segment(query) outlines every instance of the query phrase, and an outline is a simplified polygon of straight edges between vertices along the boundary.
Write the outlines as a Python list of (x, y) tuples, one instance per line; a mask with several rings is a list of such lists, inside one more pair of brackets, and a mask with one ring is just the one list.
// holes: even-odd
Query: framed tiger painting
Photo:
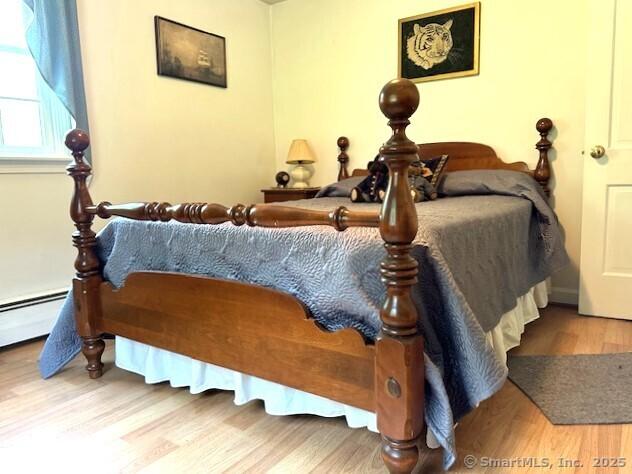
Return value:
[(398, 76), (418, 82), (475, 75), (479, 74), (480, 3), (476, 2), (451, 8), (401, 19), (399, 21), (399, 41), (398, 45), (399, 67)]

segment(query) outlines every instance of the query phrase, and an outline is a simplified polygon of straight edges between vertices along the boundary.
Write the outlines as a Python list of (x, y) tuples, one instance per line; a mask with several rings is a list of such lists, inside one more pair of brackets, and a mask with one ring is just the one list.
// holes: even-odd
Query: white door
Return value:
[(588, 63), (587, 80), (586, 137), (584, 159), (584, 175), (581, 252), (579, 312), (583, 314), (632, 319), (632, 27), (632, 0), (589, 0)]

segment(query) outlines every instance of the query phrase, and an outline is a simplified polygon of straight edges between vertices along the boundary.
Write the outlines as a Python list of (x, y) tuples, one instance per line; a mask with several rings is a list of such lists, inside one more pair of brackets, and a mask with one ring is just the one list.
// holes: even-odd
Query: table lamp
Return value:
[(286, 162), (289, 164), (295, 164), (296, 166), (290, 170), (290, 174), (294, 181), (293, 186), (295, 188), (305, 188), (309, 187), (309, 180), (313, 173), (311, 169), (303, 165), (316, 162), (316, 158), (305, 139), (294, 139), (291, 144)]

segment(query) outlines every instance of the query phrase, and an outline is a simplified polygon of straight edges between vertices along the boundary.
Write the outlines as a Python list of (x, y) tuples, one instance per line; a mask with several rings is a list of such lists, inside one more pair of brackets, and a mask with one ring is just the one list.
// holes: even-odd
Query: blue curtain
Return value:
[(33, 19), (26, 32), (26, 40), (31, 53), (43, 78), (59, 98), (74, 119), (78, 128), (88, 131), (88, 122), (82, 65), (77, 12), (76, 0), (22, 0), (33, 11)]

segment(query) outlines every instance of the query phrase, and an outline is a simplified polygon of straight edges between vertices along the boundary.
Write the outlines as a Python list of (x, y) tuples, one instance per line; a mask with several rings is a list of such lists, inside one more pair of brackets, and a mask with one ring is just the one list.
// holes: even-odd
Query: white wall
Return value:
[[(462, 3), (437, 0), (289, 0), (270, 7), (256, 0), (110, 0), (106, 1), (78, 0), (83, 55), (96, 173), (90, 190), (95, 200), (125, 201), (138, 200), (209, 200), (231, 203), (260, 200), (259, 188), (270, 185), (274, 171), (287, 168), (284, 159), (292, 138), (307, 137), (319, 157), (313, 182), (321, 184), (334, 180), (337, 173), (335, 139), (344, 133), (351, 139), (351, 167), (363, 167), (389, 135), (377, 105), (377, 94), (384, 83), (397, 75), (397, 19)], [(421, 104), (409, 132), (415, 141), (468, 140), (491, 144), (504, 159), (536, 162), (534, 122), (541, 116), (551, 116), (557, 127), (553, 156), (555, 206), (566, 232), (566, 242), (574, 266), (553, 279), (557, 298), (575, 297), (578, 284), (582, 157), (584, 117), (584, 70), (586, 14), (584, 2), (482, 0), (480, 76), (421, 84)], [(0, 231), (0, 302), (68, 286), (75, 252), (70, 243), (72, 228), (67, 213), (71, 182), (65, 175), (0, 175), (3, 221)], [(227, 37), (228, 90), (156, 76), (153, 15), (159, 15)]]
[[(165, 200), (173, 202), (209, 200), (226, 203), (251, 202), (261, 198), (259, 189), (271, 183), (274, 172), (274, 151), (272, 115), (271, 55), (269, 31), (269, 7), (258, 0), (106, 0), (77, 0), (93, 151), (95, 175), (91, 188), (93, 199), (115, 202), (141, 200)], [(70, 239), (72, 227), (67, 213), (72, 181), (63, 174), (0, 174), (3, 213), (0, 231), (0, 301), (12, 300), (31, 294), (69, 286), (75, 252)], [(158, 15), (227, 37), (228, 89), (157, 76), (153, 16)]]
[[(474, 141), (490, 144), (505, 161), (525, 161), (533, 165), (538, 161), (534, 145), (539, 138), (533, 126), (538, 118), (548, 116), (555, 121), (553, 164), (555, 178), (553, 184), (554, 205), (566, 233), (566, 245), (573, 262), (571, 267), (555, 276), (553, 283), (555, 300), (576, 301), (578, 281), (583, 139), (586, 35), (586, 2), (535, 0), (483, 0), (481, 7), (480, 76), (430, 82), (420, 85), (421, 103), (409, 129), (409, 137), (418, 142), (449, 141)], [(465, 3), (461, 1), (429, 0), (422, 2), (415, 0), (289, 0), (272, 6), (272, 34), (275, 132), (277, 169), (286, 168), (284, 160), (290, 141), (299, 137), (308, 139), (319, 158), (313, 183), (322, 184), (335, 180), (337, 170), (335, 141), (340, 134), (350, 137), (351, 168), (364, 166), (388, 137), (389, 131), (377, 105), (378, 94), (383, 84), (397, 75), (397, 19)]]

